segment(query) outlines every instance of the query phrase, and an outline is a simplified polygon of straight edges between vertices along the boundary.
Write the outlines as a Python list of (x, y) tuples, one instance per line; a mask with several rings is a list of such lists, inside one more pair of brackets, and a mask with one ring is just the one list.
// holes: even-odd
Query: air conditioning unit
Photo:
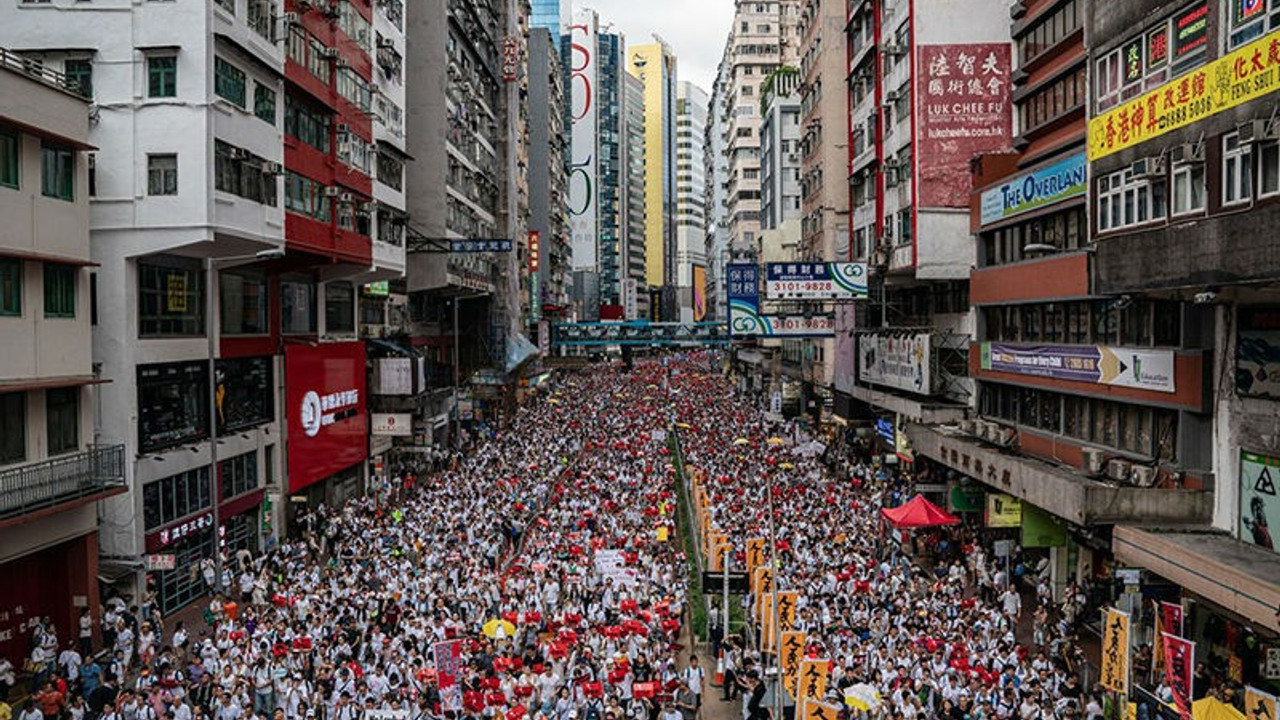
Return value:
[(899, 178), (898, 166), (887, 166), (884, 168), (885, 178), (885, 185), (890, 188), (894, 187), (898, 184)]
[(1083, 468), (1086, 474), (1092, 476), (1098, 476), (1102, 474), (1104, 466), (1104, 454), (1102, 449), (1086, 447), (1082, 452), (1084, 461)]
[(905, 55), (907, 52), (907, 47), (903, 45), (891, 44), (886, 44), (883, 49), (884, 53), (891, 55), (898, 56)]
[(262, 166), (262, 172), (266, 175), (282, 175), (283, 169), (281, 164), (273, 161), (265, 161)]
[(905, 94), (905, 90), (891, 90), (886, 93), (886, 102), (892, 103), (904, 98)]
[(296, 12), (289, 12), (284, 14), (283, 18), (284, 22), (288, 25), (297, 25), (300, 21), (300, 15)]
[(350, 193), (341, 193), (339, 197), (340, 202), (349, 204), (354, 202), (354, 196)]
[(1183, 163), (1200, 163), (1204, 162), (1204, 147), (1203, 143), (1184, 143), (1173, 146), (1170, 150), (1170, 157), (1172, 162), (1176, 164)]
[(340, 197), (341, 193), (341, 189), (335, 186), (325, 187), (324, 193), (325, 197), (332, 198)]
[(332, 60), (336, 60), (339, 56), (339, 51), (335, 48), (323, 48), (320, 52), (321, 57), (325, 59)]
[(1146, 178), (1162, 176), (1165, 172), (1165, 165), (1163, 157), (1145, 157), (1135, 160), (1131, 165), (1131, 171), (1134, 176), (1138, 178)]
[(977, 424), (975, 420), (969, 419), (959, 421), (959, 426), (960, 432), (971, 436), (975, 434), (976, 426)]
[(1275, 139), (1277, 135), (1275, 125), (1268, 120), (1254, 119), (1242, 123), (1236, 126), (1240, 143), (1252, 143)]
[(1108, 479), (1118, 482), (1124, 482), (1129, 479), (1132, 468), (1132, 464), (1126, 460), (1118, 459), (1112, 459), (1107, 462), (1106, 467), (1106, 475)]
[(1133, 465), (1131, 475), (1131, 480), (1134, 485), (1144, 488), (1149, 488), (1153, 486), (1157, 480), (1158, 474), (1156, 468), (1150, 466), (1138, 465)]

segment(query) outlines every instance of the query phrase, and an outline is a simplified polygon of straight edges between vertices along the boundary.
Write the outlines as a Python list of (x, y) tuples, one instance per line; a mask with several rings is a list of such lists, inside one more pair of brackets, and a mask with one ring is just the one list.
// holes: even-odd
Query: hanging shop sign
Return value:
[(1083, 196), (1087, 190), (1087, 165), (1086, 154), (1081, 152), (1039, 169), (1015, 177), (997, 186), (984, 191), (981, 196), (981, 224), (986, 225), (1001, 221), (1046, 206), (1072, 198)]
[(326, 343), (314, 346), (290, 345), (285, 348), (285, 396), (288, 431), (289, 491), (294, 492), (365, 460), (368, 450), (368, 416), (365, 410), (366, 375), (364, 342)]
[(1170, 393), (1175, 391), (1174, 368), (1174, 353), (1170, 350), (1161, 350), (1099, 346), (1055, 345), (1020, 345), (988, 342), (981, 345), (981, 369), (1025, 375)]

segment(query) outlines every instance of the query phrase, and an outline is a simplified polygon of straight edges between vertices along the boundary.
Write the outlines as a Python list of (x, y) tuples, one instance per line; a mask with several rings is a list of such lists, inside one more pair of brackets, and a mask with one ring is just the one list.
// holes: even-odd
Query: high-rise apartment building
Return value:
[[(316, 504), (360, 491), (369, 449), (363, 405), (342, 422), (347, 433), (328, 427), (310, 435), (298, 400), (307, 392), (360, 391), (364, 381), (363, 343), (358, 342), (359, 285), (400, 274), (404, 249), (396, 245), (398, 226), (396, 99), (403, 7), (349, 0), (324, 5), (263, 0), (217, 0), (206, 3), (81, 8), (70, 18), (57, 3), (25, 5), (0, 24), (0, 42), (14, 46), (30, 64), (56, 68), (75, 77), (95, 106), (89, 141), (95, 147), (88, 188), (97, 292), (94, 353), (110, 383), (100, 393), (102, 416), (133, 420), (101, 425), (99, 442), (124, 445), (129, 492), (102, 504), (104, 572), (126, 593), (150, 586), (162, 611), (170, 612), (204, 593), (203, 579), (189, 569), (215, 560), (215, 549), (255, 548), (292, 518), (280, 500), (285, 494)], [(177, 569), (143, 573), (142, 556), (174, 556)]]
[(730, 253), (747, 253), (757, 257), (760, 226), (760, 85), (768, 75), (781, 66), (795, 66), (799, 59), (798, 27), (800, 0), (780, 0), (761, 2), (738, 0), (722, 67), (726, 79), (720, 88), (724, 98), (724, 151), (728, 157), (726, 208)]
[(0, 584), (0, 605), (7, 617), (0, 638), (0, 657), (16, 660), (30, 654), (28, 627), (48, 616), (61, 637), (77, 637), (80, 608), (100, 613), (98, 502), (125, 491), (125, 449), (122, 443), (102, 444), (95, 428), (98, 385), (111, 379), (96, 372), (92, 356), (91, 323), (95, 322), (90, 244), (90, 119), (87, 76), (79, 79), (29, 62), (6, 50), (0, 50), (0, 216), (5, 217), (0, 241), (0, 388), (0, 569), (7, 581)]
[(676, 128), (677, 76), (676, 58), (670, 46), (656, 37), (655, 42), (629, 47), (626, 52), (629, 72), (644, 84), (645, 130), (646, 274), (650, 289), (661, 288), (661, 317), (670, 321), (678, 318), (677, 299), (676, 234), (675, 217), (676, 195)]
[(705, 196), (706, 192), (705, 141), (709, 99), (706, 92), (692, 83), (681, 81), (677, 87), (676, 116), (676, 279), (680, 312), (679, 319), (683, 322), (704, 320), (707, 314), (705, 228), (706, 219)]
[(562, 34), (571, 17), (571, 0), (531, 0), (531, 10), (529, 22), (529, 28), (540, 28), (548, 30), (557, 41)]
[(729, 93), (733, 68), (729, 59), (730, 45), (726, 44), (723, 56), (718, 66), (709, 103), (707, 127), (704, 140), (705, 158), (707, 221), (704, 240), (708, 262), (708, 309), (710, 319), (727, 320), (727, 304), (722, 285), (724, 267), (729, 259), (729, 242), (727, 204), (727, 190), (730, 165), (726, 151), (726, 130), (731, 109)]
[(800, 118), (801, 106), (797, 91), (800, 80), (799, 73), (793, 68), (781, 68), (766, 82), (761, 100), (762, 118), (760, 129), (760, 146), (761, 228), (765, 230), (779, 229), (786, 220), (800, 218), (801, 208)]
[(543, 307), (553, 308), (553, 315), (568, 304), (569, 252), (566, 161), (567, 155), (567, 137), (565, 132), (566, 78), (561, 60), (559, 31), (535, 26), (530, 29), (528, 41), (529, 184), (530, 202), (528, 256), (530, 288), (530, 322), (536, 323), (543, 319)]
[(624, 289), (624, 306), (626, 319), (650, 318), (650, 300), (646, 280), (646, 264), (645, 145), (645, 119), (644, 84), (636, 77), (627, 72), (623, 78), (624, 161), (622, 165), (623, 178), (621, 195), (624, 238), (628, 272)]

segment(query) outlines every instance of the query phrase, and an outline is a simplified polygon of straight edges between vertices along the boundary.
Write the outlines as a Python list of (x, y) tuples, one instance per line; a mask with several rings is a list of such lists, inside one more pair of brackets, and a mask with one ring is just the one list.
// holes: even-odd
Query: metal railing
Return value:
[(11, 70), (25, 75), (50, 86), (77, 95), (81, 94), (79, 82), (66, 76), (62, 73), (47, 68), (41, 60), (26, 57), (18, 53), (0, 47), (0, 65)]
[(125, 454), (123, 445), (94, 446), (85, 451), (61, 456), (0, 471), (0, 521), (125, 486)]

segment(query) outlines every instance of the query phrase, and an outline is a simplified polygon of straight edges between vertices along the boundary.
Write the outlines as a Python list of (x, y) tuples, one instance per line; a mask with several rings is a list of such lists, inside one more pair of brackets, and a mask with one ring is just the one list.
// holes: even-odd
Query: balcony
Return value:
[(1160, 524), (1207, 524), (1213, 509), (1213, 493), (1199, 490), (1142, 487), (1099, 481), (1050, 463), (1011, 453), (1003, 448), (982, 442), (948, 427), (911, 424), (907, 432), (917, 452), (937, 461), (958, 472), (975, 478), (996, 489), (1031, 503), (1059, 517), (1081, 526), (1104, 525), (1137, 521)]
[(123, 445), (96, 446), (83, 452), (61, 456), (0, 471), (0, 522), (63, 504), (125, 489), (125, 454)]

